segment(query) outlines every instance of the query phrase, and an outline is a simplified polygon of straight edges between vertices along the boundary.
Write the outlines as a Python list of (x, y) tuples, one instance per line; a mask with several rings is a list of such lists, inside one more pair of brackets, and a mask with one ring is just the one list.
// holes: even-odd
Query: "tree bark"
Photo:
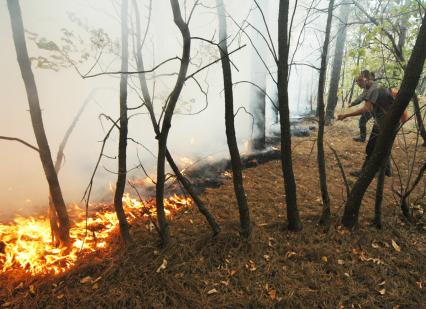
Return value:
[[(200, 211), (205, 217), (212, 229), (214, 235), (216, 235), (220, 232), (220, 228), (215, 220), (195, 191), (191, 183), (183, 176), (170, 153), (166, 148), (166, 158), (176, 177), (194, 201)], [(139, 79), (140, 85), (145, 104), (149, 113), (155, 134), (158, 136), (160, 135), (160, 129), (157, 121), (155, 115), (151, 97), (148, 88), (145, 75), (144, 73), (139, 73)], [(142, 46), (140, 28), (140, 15), (138, 10), (137, 1), (133, 0), (133, 4), (135, 8), (136, 26), (136, 35), (137, 43), (136, 56), (137, 70), (143, 72), (145, 69), (142, 54)]]
[(287, 217), (289, 230), (298, 231), (302, 229), (302, 224), (300, 220), (297, 205), (297, 199), (296, 186), (292, 162), (292, 154), (290, 128), (289, 102), (288, 97), (288, 56), (289, 52), (288, 41), (288, 21), (289, 1), (281, 0), (279, 6), (278, 31), (278, 49), (279, 59), (277, 64), (278, 68), (278, 96), (280, 117), (281, 137), (281, 157), (284, 182), (285, 195), (287, 207)]
[[(120, 119), (118, 157), (118, 171), (115, 194), (114, 197), (114, 205), (118, 220), (119, 220), (120, 233), (123, 240), (126, 244), (130, 242), (131, 238), (128, 224), (124, 210), (122, 201), (126, 182), (127, 166), (126, 162), (127, 156), (128, 119), (127, 114), (127, 74), (121, 74), (120, 79), (120, 96), (119, 100), (120, 106)], [(121, 39), (122, 43), (121, 50), (121, 71), (124, 72), (128, 71), (128, 26), (127, 22), (128, 16), (128, 0), (122, 0), (121, 13)]]
[[(231, 163), (233, 174), (234, 189), (237, 200), (239, 210), (241, 231), (241, 235), (246, 238), (250, 236), (251, 230), (250, 215), (243, 184), (242, 169), (242, 165), (235, 133), (233, 99), (233, 94), (232, 75), (230, 61), (228, 56), (227, 39), (227, 29), (224, 4), (223, 5), (223, 0), (217, 0), (217, 5), (219, 24), (219, 47), (221, 58), (224, 85), (225, 101), (225, 121), (227, 142), (231, 158)], [(264, 103), (263, 105), (263, 112), (264, 110)]]
[[(322, 214), (320, 220), (320, 224), (326, 225), (329, 224), (331, 215), (330, 206), (330, 200), (327, 187), (326, 166), (324, 151), (324, 128), (325, 124), (324, 101), (325, 82), (327, 67), (327, 59), (331, 28), (332, 18), (333, 14), (334, 0), (329, 0), (328, 13), (326, 26), (325, 37), (321, 58), (321, 63), (318, 88), (318, 109), (319, 121), (317, 143), (317, 157), (321, 192), (323, 205)], [(340, 67), (337, 75), (340, 76)], [(341, 67), (341, 58), (339, 64)], [(334, 114), (334, 108), (333, 110), (333, 116)]]
[(414, 94), (413, 99), (413, 103), (416, 119), (418, 129), (423, 140), (423, 146), (426, 146), (426, 131), (423, 120), (422, 112), (420, 106), (419, 100), (417, 94)]
[(385, 173), (386, 167), (383, 163), (379, 169), (377, 180), (376, 194), (375, 201), (375, 211), (374, 224), (379, 230), (382, 226), (381, 215), (381, 209), (383, 198), (383, 194), (385, 179)]
[(170, 0), (174, 18), (174, 21), (181, 33), (183, 41), (183, 47), (181, 59), (181, 63), (176, 83), (167, 103), (164, 115), (164, 119), (161, 128), (161, 132), (158, 138), (157, 178), (156, 189), (156, 204), (159, 227), (163, 245), (167, 245), (170, 239), (170, 234), (167, 220), (164, 209), (164, 194), (165, 172), (165, 161), (167, 141), (174, 110), (184, 84), (190, 60), (190, 53), (191, 41), (190, 32), (188, 26), (182, 18), (180, 7), (178, 0)]
[(359, 212), (364, 194), (370, 184), (382, 162), (389, 154), (392, 148), (400, 118), (414, 94), (415, 90), (420, 78), (426, 57), (426, 15), (422, 21), (416, 42), (406, 68), (399, 92), (390, 110), (385, 117), (384, 122), (375, 147), (373, 153), (367, 163), (360, 176), (354, 185), (348, 200), (345, 204), (345, 208), (342, 220), (343, 225), (349, 228), (353, 227), (357, 224)]
[(17, 59), (20, 67), (22, 77), (25, 85), (29, 106), (32, 124), (39, 151), (41, 162), (48, 182), (50, 195), (54, 205), (58, 220), (58, 234), (57, 236), (61, 243), (65, 245), (69, 244), (70, 239), (69, 235), (70, 223), (62, 193), (57, 175), (55, 171), (50, 149), (44, 128), (36, 84), (32, 70), (31, 65), (26, 46), (24, 29), (21, 12), (18, 0), (8, 0), (7, 3), (11, 21), (13, 37), (17, 55)]
[(338, 89), (340, 76), (342, 65), (343, 58), (346, 39), (347, 25), (346, 26), (350, 12), (351, 4), (342, 4), (339, 13), (339, 26), (337, 35), (332, 68), (328, 96), (326, 112), (326, 117), (325, 121), (326, 125), (330, 125), (334, 119), (334, 114), (338, 99)]

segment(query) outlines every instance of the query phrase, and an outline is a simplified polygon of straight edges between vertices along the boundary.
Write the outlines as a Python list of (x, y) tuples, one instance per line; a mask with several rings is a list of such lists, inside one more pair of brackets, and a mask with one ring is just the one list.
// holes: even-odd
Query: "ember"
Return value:
[[(85, 212), (80, 209), (78, 217), (70, 231), (72, 242), (71, 247), (55, 247), (52, 242), (49, 219), (45, 217), (17, 217), (12, 224), (0, 224), (0, 271), (5, 272), (15, 269), (21, 269), (34, 275), (39, 274), (58, 274), (71, 268), (81, 255), (90, 253), (108, 247), (107, 238), (111, 236), (118, 224), (118, 220), (114, 211), (106, 210), (100, 210), (87, 219), (87, 230), (86, 225)], [(142, 201), (132, 198), (129, 194), (125, 194), (123, 200), (129, 223), (138, 220), (150, 222), (156, 219), (155, 200)], [(191, 206), (192, 199), (175, 195), (165, 199), (164, 205), (167, 217), (171, 218), (178, 212)]]

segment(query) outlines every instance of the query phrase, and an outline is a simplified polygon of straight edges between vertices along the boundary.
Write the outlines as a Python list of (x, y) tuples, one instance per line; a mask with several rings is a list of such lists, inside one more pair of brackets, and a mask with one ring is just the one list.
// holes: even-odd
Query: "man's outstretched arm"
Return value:
[(366, 101), (364, 105), (360, 108), (351, 113), (341, 114), (337, 116), (337, 120), (342, 120), (346, 118), (351, 117), (358, 116), (366, 112), (370, 112), (372, 109), (372, 103), (368, 101)]

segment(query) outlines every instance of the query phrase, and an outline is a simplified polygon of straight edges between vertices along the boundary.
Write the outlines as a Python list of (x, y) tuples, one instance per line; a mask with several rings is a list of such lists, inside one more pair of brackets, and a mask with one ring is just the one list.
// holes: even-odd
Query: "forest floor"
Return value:
[[(68, 273), (56, 276), (38, 277), (20, 276), (1, 278), (0, 302), (4, 307), (63, 308), (426, 308), (426, 257), (425, 198), (415, 199), (423, 194), (425, 179), (413, 194), (412, 202), (416, 205), (417, 224), (411, 225), (404, 221), (391, 187), (400, 188), (396, 168), (392, 177), (386, 179), (385, 198), (383, 204), (383, 229), (379, 230), (372, 226), (375, 180), (363, 200), (358, 229), (351, 232), (341, 228), (340, 223), (346, 192), (342, 177), (331, 150), (326, 146), (328, 182), (333, 218), (330, 228), (325, 229), (317, 224), (321, 211), (321, 204), (316, 160), (315, 136), (293, 139), (294, 167), (297, 184), (298, 204), (303, 225), (302, 232), (290, 232), (285, 229), (286, 214), (280, 161), (272, 161), (244, 171), (244, 183), (253, 222), (253, 232), (250, 240), (241, 239), (238, 231), (239, 221), (231, 177), (227, 178), (221, 188), (207, 189), (201, 196), (221, 226), (222, 232), (214, 238), (196, 207), (177, 215), (170, 224), (172, 242), (167, 248), (159, 249), (157, 232), (147, 230), (144, 224), (133, 223), (132, 230), (134, 243), (124, 251), (117, 237), (112, 238), (110, 250), (85, 257)], [(360, 168), (364, 158), (364, 144), (351, 141), (357, 132), (355, 119), (338, 123), (326, 129), (326, 139), (337, 151), (346, 173)], [(403, 176), (409, 171), (405, 143), (412, 150), (416, 142), (415, 134), (409, 132), (404, 143), (402, 135), (394, 146), (393, 156)], [(419, 147), (416, 162), (426, 159), (426, 147)], [(353, 183), (356, 179), (348, 175), (349, 182)]]

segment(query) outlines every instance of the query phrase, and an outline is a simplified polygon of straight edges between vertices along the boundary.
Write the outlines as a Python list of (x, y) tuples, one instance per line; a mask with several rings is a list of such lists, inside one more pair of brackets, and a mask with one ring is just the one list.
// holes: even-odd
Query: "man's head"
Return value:
[(366, 88), (368, 89), (374, 81), (375, 77), (374, 73), (369, 71), (370, 70), (362, 70), (355, 80), (357, 84), (360, 88)]

